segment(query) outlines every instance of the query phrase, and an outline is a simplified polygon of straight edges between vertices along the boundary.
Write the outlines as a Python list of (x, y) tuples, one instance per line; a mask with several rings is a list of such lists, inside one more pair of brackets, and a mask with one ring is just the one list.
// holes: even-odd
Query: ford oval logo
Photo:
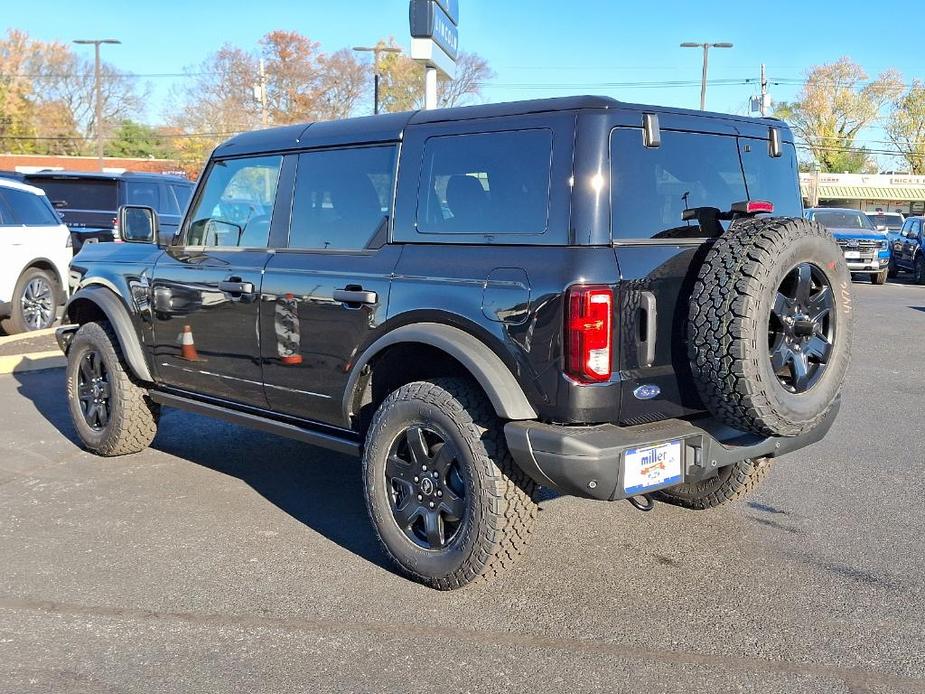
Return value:
[(636, 398), (642, 400), (650, 400), (660, 395), (661, 391), (657, 385), (651, 384), (645, 384), (636, 388), (633, 393)]

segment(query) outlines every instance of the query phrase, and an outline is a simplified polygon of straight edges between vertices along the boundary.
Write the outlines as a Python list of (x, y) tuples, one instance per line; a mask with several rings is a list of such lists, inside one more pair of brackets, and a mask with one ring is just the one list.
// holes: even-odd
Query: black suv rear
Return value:
[(71, 231), (75, 254), (87, 240), (94, 242), (120, 240), (115, 218), (120, 205), (143, 205), (153, 207), (159, 214), (162, 235), (168, 243), (169, 236), (177, 231), (182, 214), (192, 193), (193, 183), (180, 176), (138, 173), (39, 172), (22, 176), (24, 181), (43, 190)]
[(628, 499), (645, 510), (657, 499), (690, 508), (707, 509), (739, 496), (758, 483), (774, 457), (812, 443), (831, 427), (848, 358), (852, 303), (844, 257), (826, 229), (803, 218), (791, 131), (782, 122), (624, 104), (605, 98), (579, 97), (380, 116), (275, 129), (236, 136), (214, 151), (173, 245), (158, 248), (154, 209), (126, 206), (119, 215), (127, 244), (115, 250), (88, 246), (72, 263), (72, 277), (79, 279), (58, 339), (69, 356), (68, 380), (71, 414), (85, 446), (105, 456), (134, 452), (151, 443), (162, 405), (202, 412), (362, 456), (369, 513), (385, 549), (404, 572), (437, 588), (453, 588), (498, 571), (523, 550), (536, 515), (536, 486), (598, 500)]

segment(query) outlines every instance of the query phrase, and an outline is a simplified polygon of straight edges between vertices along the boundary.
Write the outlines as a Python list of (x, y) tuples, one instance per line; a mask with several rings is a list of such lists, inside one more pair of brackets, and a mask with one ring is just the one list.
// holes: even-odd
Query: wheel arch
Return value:
[(352, 368), (343, 399), (343, 419), (349, 426), (359, 414), (364, 405), (374, 404), (382, 397), (374, 391), (373, 377), (377, 370), (388, 375), (384, 382), (397, 387), (407, 382), (437, 375), (445, 375), (448, 368), (461, 369), (482, 388), (499, 417), (509, 420), (537, 419), (537, 415), (513, 373), (498, 355), (476, 337), (459, 328), (441, 323), (425, 322), (403, 325), (378, 338), (363, 352)]
[(49, 259), (44, 257), (36, 257), (24, 265), (19, 277), (21, 278), (24, 273), (34, 268), (49, 273), (52, 278), (57, 284), (57, 288), (59, 305), (66, 300), (67, 292), (66, 294), (67, 287), (66, 278), (62, 277), (55, 263)]
[(109, 288), (100, 284), (90, 284), (84, 286), (73, 294), (65, 308), (65, 316), (69, 322), (78, 326), (88, 322), (104, 319), (110, 323), (117, 337), (123, 354), (135, 377), (149, 383), (153, 381), (135, 326), (127, 309), (121, 299)]

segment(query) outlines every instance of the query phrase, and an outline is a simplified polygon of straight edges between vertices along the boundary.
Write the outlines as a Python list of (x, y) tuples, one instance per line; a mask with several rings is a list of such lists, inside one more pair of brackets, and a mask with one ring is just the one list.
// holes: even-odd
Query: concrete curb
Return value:
[(45, 329), (6, 336), (0, 336), (0, 345), (12, 343), (18, 340), (29, 339), (48, 335), (52, 335), (55, 333), (56, 327), (55, 327)]
[(0, 375), (19, 373), (64, 367), (67, 362), (66, 357), (58, 350), (48, 351), (17, 355), (4, 356), (0, 357)]

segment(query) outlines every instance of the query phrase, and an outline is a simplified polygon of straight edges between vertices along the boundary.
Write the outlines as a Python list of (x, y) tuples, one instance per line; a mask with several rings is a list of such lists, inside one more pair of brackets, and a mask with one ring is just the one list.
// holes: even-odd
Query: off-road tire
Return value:
[[(147, 389), (132, 376), (126, 364), (116, 335), (107, 321), (85, 323), (78, 329), (69, 347), (66, 373), (68, 404), (72, 422), (84, 446), (93, 453), (107, 457), (124, 455), (139, 452), (147, 448), (155, 437), (160, 413), (160, 406), (149, 398)], [(111, 404), (108, 424), (100, 430), (96, 430), (88, 424), (80, 408), (77, 390), (78, 380), (77, 376), (81, 361), (90, 349), (100, 355), (108, 372)]]
[(896, 265), (894, 259), (891, 254), (888, 266), (887, 275), (888, 278), (892, 279), (897, 277), (899, 273), (899, 270)]
[(876, 285), (883, 285), (886, 283), (888, 270), (884, 270), (877, 273), (870, 273), (870, 280), (871, 284)]
[[(694, 377), (701, 399), (713, 415), (733, 427), (765, 436), (797, 436), (814, 428), (826, 418), (839, 396), (850, 356), (853, 305), (850, 291), (850, 275), (842, 252), (828, 230), (818, 223), (798, 218), (761, 218), (736, 221), (714, 244), (706, 256), (691, 293), (688, 349)], [(832, 291), (837, 330), (827, 367), (813, 387), (802, 393), (790, 392), (782, 385), (770, 365), (769, 322), (773, 303), (784, 278), (800, 264), (810, 263), (823, 273)]]
[(718, 507), (729, 502), (738, 501), (753, 490), (767, 474), (774, 459), (770, 458), (760, 458), (753, 460), (748, 459), (720, 468), (716, 476), (697, 482), (685, 483), (653, 493), (656, 499), (665, 503), (694, 510), (706, 510)]
[[(481, 389), (467, 380), (456, 378), (441, 378), (406, 384), (390, 394), (375, 412), (368, 430), (362, 461), (366, 501), (372, 523), (384, 551), (404, 575), (431, 587), (442, 590), (458, 589), (474, 582), (494, 577), (509, 568), (524, 551), (528, 544), (537, 513), (534, 501), (535, 483), (516, 466), (507, 448), (502, 425)], [(424, 549), (413, 543), (395, 520), (386, 483), (385, 464), (393, 445), (409, 426), (430, 426), (448, 437), (460, 452), (456, 459), (464, 474), (467, 511), (454, 541), (441, 549)]]
[[(24, 333), (37, 329), (47, 328), (54, 324), (59, 306), (59, 286), (54, 276), (47, 271), (36, 267), (30, 267), (25, 270), (17, 281), (10, 304), (11, 315), (7, 318), (0, 321), (0, 328), (8, 335)], [(51, 289), (50, 299), (51, 303), (51, 318), (47, 325), (43, 325), (36, 328), (30, 327), (27, 323), (24, 315), (22, 302), (24, 293), (29, 282), (37, 278), (44, 279)]]
[(925, 256), (921, 252), (915, 261), (913, 275), (915, 282), (920, 285), (925, 285)]

